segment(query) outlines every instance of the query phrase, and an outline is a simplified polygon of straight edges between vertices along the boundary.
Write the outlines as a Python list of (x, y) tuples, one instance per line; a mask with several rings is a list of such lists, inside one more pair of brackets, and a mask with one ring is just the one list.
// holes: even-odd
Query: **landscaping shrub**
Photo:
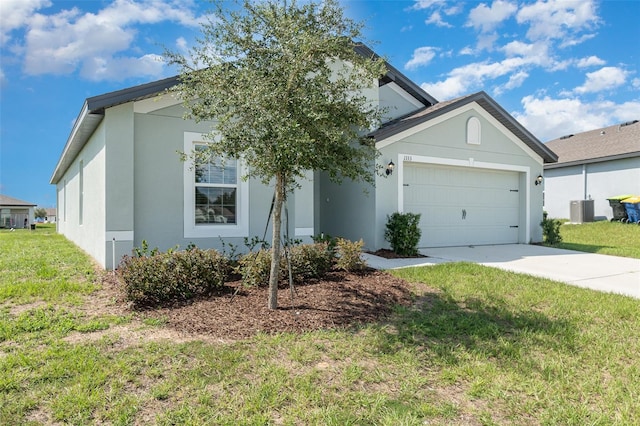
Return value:
[(132, 302), (137, 306), (154, 306), (176, 301), (184, 301), (200, 295), (210, 294), (214, 289), (222, 287), (230, 271), (228, 261), (222, 254), (215, 250), (204, 250), (193, 248), (186, 251), (159, 253), (149, 256), (135, 257), (125, 256), (117, 271), (125, 287), (125, 295), (127, 300)]
[[(271, 250), (261, 249), (240, 256), (237, 263), (236, 272), (241, 275), (242, 283), (248, 286), (268, 286), (271, 263)], [(282, 275), (282, 267), (280, 272)]]
[[(296, 245), (289, 248), (290, 261), (292, 274), (295, 280), (311, 278), (323, 278), (331, 268), (334, 260), (334, 255), (327, 242), (320, 243)], [(288, 266), (284, 257), (281, 268), (286, 271)]]
[(543, 212), (543, 219), (540, 224), (542, 228), (543, 236), (543, 240), (545, 244), (552, 245), (556, 245), (562, 242), (562, 237), (560, 233), (560, 228), (562, 224), (561, 220), (555, 219), (548, 219), (548, 212)]
[(417, 248), (421, 235), (421, 231), (418, 225), (420, 220), (421, 214), (405, 213), (394, 212), (391, 216), (387, 216), (387, 222), (384, 237), (390, 244), (395, 253), (402, 256), (414, 256), (418, 254)]
[(366, 262), (362, 259), (361, 254), (364, 243), (362, 239), (356, 242), (341, 238), (338, 238), (336, 245), (336, 250), (337, 254), (336, 265), (337, 268), (348, 272), (360, 271), (366, 268)]

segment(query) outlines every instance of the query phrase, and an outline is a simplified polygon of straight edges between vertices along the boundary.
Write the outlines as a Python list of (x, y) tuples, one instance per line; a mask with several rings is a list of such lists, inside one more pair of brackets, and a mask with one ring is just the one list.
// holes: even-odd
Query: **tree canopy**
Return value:
[(206, 154), (241, 159), (247, 164), (247, 176), (275, 185), (275, 202), (273, 212), (273, 254), (270, 285), (270, 308), (276, 308), (277, 273), (273, 271), (280, 256), (280, 212), (287, 193), (308, 170), (325, 171), (332, 180), (339, 182), (345, 178), (373, 183), (375, 158), (377, 154), (374, 142), (365, 136), (368, 131), (378, 126), (382, 112), (368, 95), (386, 70), (384, 61), (377, 57), (365, 57), (356, 51), (357, 40), (362, 37), (362, 24), (347, 18), (335, 0), (299, 2), (270, 0), (260, 1), (215, 1), (210, 21), (202, 25), (202, 36), (186, 56), (172, 51), (167, 54), (168, 59), (179, 66), (181, 83), (175, 88), (185, 100), (186, 117), (197, 121), (210, 120), (214, 123), (210, 137), (215, 143), (210, 143)]

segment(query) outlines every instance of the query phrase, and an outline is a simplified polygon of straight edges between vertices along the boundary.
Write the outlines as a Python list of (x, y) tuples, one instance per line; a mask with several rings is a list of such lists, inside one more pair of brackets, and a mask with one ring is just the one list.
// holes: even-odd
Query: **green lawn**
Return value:
[(398, 309), (392, 320), (351, 330), (261, 336), (237, 342), (176, 341), (151, 339), (163, 330), (163, 323), (130, 316), (100, 316), (82, 298), (100, 285), (88, 258), (49, 228), (34, 231), (0, 231), (0, 424), (53, 424), (266, 425), (446, 425), (457, 424), (640, 425), (640, 300), (600, 293), (545, 280), (465, 263), (399, 270), (393, 273), (415, 283), (416, 304), (414, 309)]
[(570, 224), (566, 223), (561, 226), (560, 232), (564, 241), (555, 247), (573, 250), (627, 257), (640, 258), (640, 226), (633, 224), (625, 224), (618, 222), (613, 222), (602, 221), (597, 222), (578, 224)]

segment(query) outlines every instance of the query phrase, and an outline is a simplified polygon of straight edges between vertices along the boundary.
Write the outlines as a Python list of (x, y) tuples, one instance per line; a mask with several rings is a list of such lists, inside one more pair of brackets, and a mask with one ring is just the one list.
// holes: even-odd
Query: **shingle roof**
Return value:
[(483, 91), (476, 93), (437, 103), (435, 105), (425, 108), (392, 121), (384, 125), (379, 129), (369, 134), (378, 142), (442, 115), (461, 107), (474, 101), (490, 114), (536, 153), (542, 157), (545, 163), (552, 163), (557, 160), (557, 156), (553, 151), (543, 144), (532, 134), (518, 122), (487, 94)]
[(5, 206), (27, 207), (36, 206), (36, 204), (31, 203), (11, 197), (0, 194), (0, 205)]
[(589, 163), (621, 158), (640, 156), (640, 123), (637, 119), (624, 123), (571, 135), (567, 135), (548, 142), (545, 144), (559, 156), (558, 163), (547, 167), (549, 168), (563, 167), (571, 165)]

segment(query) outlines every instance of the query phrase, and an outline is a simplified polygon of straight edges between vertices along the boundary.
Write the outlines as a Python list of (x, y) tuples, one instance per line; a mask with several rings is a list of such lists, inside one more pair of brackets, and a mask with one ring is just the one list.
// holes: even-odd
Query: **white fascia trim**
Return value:
[(436, 125), (440, 124), (461, 114), (472, 110), (483, 117), (515, 144), (524, 151), (539, 164), (543, 166), (543, 159), (524, 143), (514, 135), (505, 127), (483, 108), (475, 102), (471, 102), (454, 110), (415, 126), (388, 138), (376, 144), (377, 149), (381, 149), (394, 143), (402, 140), (414, 134), (422, 131)]
[[(237, 195), (238, 204), (237, 209), (238, 219), (235, 225), (195, 225), (195, 214), (194, 171), (192, 159), (184, 162), (183, 171), (184, 196), (183, 215), (183, 222), (184, 238), (207, 238), (230, 237), (248, 237), (249, 233), (249, 181), (239, 178), (245, 174), (245, 165), (241, 160), (238, 162), (239, 168)], [(193, 150), (194, 144), (199, 142), (204, 143), (211, 143), (211, 140), (205, 137), (205, 134), (193, 132), (184, 132), (184, 151), (188, 156)]]
[(108, 241), (133, 241), (134, 239), (134, 231), (107, 231), (105, 234), (105, 240)]
[(404, 201), (403, 194), (404, 172), (405, 162), (413, 163), (428, 164), (451, 166), (493, 170), (506, 171), (511, 171), (525, 174), (525, 242), (528, 243), (531, 238), (531, 231), (530, 227), (531, 219), (531, 196), (530, 192), (531, 170), (528, 166), (474, 161), (474, 159), (462, 160), (446, 158), (422, 156), (399, 153), (397, 161), (398, 185), (397, 189), (398, 199), (398, 212), (404, 212)]
[(134, 102), (134, 113), (140, 113), (145, 114), (165, 108), (177, 105), (182, 103), (182, 100), (178, 99), (174, 94), (164, 93), (160, 95)]
[(391, 82), (381, 87), (388, 87), (398, 94), (404, 99), (409, 102), (417, 108), (423, 108), (425, 105), (420, 102), (401, 88), (396, 82)]

